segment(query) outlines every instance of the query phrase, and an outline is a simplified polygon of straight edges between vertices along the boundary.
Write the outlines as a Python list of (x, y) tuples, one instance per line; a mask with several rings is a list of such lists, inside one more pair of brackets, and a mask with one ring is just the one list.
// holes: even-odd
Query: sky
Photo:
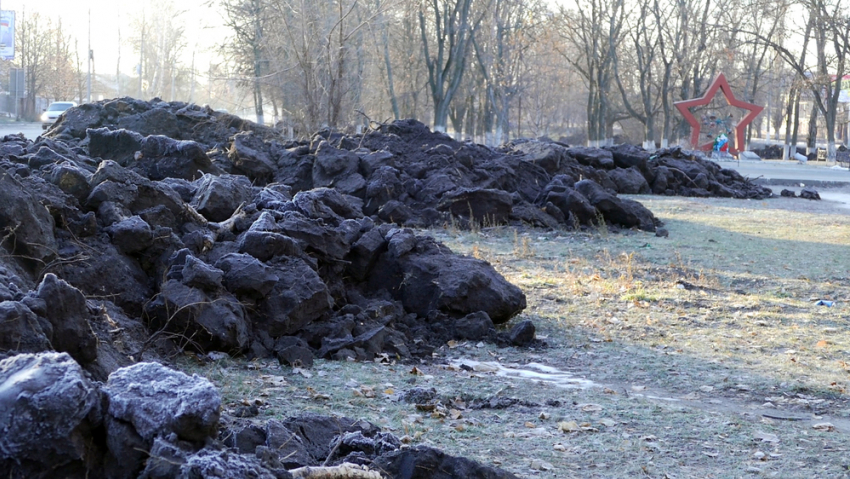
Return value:
[[(119, 32), (126, 44), (120, 45), (121, 71), (132, 75), (138, 59), (126, 41), (130, 36), (129, 24), (131, 19), (153, 9), (154, 1), (147, 0), (0, 0), (0, 10), (16, 10), (16, 22), (20, 22), (21, 16), (36, 11), (55, 20), (61, 18), (64, 32), (77, 39), (81, 58), (85, 58), (89, 32), (89, 10), (91, 14), (91, 47), (94, 53), (96, 72), (114, 72), (119, 55)], [(221, 14), (205, 6), (210, 0), (174, 0), (178, 7), (189, 11), (181, 16), (185, 22), (187, 46), (183, 53), (183, 64), (191, 65), (193, 51), (196, 52), (195, 66), (201, 70), (214, 58), (210, 50), (228, 34), (226, 27), (221, 26)]]

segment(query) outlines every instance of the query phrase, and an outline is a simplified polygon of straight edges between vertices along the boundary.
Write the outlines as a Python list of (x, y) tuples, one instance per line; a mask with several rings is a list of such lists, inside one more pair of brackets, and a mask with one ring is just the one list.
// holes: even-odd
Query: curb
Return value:
[(799, 187), (802, 182), (806, 186), (827, 188), (834, 187), (843, 187), (850, 186), (850, 181), (838, 181), (816, 180), (794, 179), (776, 179), (760, 177), (749, 181), (758, 185), (792, 186)]

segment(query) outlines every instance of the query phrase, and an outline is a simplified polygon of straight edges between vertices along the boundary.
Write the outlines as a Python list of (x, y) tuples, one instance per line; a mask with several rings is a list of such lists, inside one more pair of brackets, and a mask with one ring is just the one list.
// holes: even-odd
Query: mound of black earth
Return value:
[(371, 360), (382, 353), (401, 360), (429, 356), (434, 348), (453, 338), (525, 345), (536, 343), (496, 329), (526, 308), (526, 296), (484, 261), (459, 255), (413, 228), (438, 225), (480, 226), (510, 224), (560, 229), (585, 228), (606, 222), (609, 227), (655, 231), (662, 223), (640, 203), (617, 195), (654, 193), (761, 198), (771, 193), (734, 173), (675, 149), (651, 153), (626, 145), (602, 149), (569, 146), (545, 140), (516, 140), (497, 149), (456, 141), (413, 120), (396, 121), (354, 137), (324, 130), (307, 141), (287, 141), (275, 130), (192, 104), (122, 98), (83, 105), (70, 110), (35, 143), (15, 134), (0, 140), (0, 202), (16, 207), (0, 209), (0, 358), (22, 352), (65, 351), (100, 381), (121, 366), (186, 349), (258, 357), (276, 357), (285, 364), (309, 365), (314, 358)]
[(112, 372), (104, 384), (94, 382), (68, 353), (49, 352), (36, 354), (18, 354), (0, 362), (0, 475), (11, 478), (119, 479), (234, 478), (279, 479), (297, 477), (368, 477), (364, 476), (304, 474), (317, 467), (372, 473), (371, 477), (406, 479), (437, 476), (423, 474), (423, 470), (439, 470), (443, 478), (472, 479), (510, 479), (515, 475), (425, 446), (403, 447), (399, 438), (366, 421), (342, 417), (306, 415), (260, 421), (221, 416), (221, 395), (207, 379), (187, 375), (157, 363), (141, 362)]

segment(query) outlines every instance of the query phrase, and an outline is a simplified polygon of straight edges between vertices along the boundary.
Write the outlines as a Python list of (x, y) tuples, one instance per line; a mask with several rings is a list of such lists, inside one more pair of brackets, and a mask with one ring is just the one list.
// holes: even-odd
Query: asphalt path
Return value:
[(0, 138), (6, 135), (11, 134), (23, 133), (26, 138), (34, 141), (37, 137), (43, 133), (42, 127), (40, 122), (4, 122), (0, 124)]
[(722, 167), (736, 170), (743, 175), (764, 184), (782, 184), (793, 185), (801, 183), (813, 186), (850, 186), (850, 170), (846, 167), (831, 165), (826, 165), (822, 162), (809, 162), (805, 164), (800, 164), (796, 161), (764, 160), (762, 161), (742, 161), (738, 162), (728, 161), (718, 162)]

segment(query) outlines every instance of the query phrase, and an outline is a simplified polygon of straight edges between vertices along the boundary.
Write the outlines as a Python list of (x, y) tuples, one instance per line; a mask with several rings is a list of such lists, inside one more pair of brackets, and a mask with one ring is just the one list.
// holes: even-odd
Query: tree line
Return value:
[[(624, 139), (647, 147), (664, 146), (688, 137), (689, 128), (673, 104), (702, 94), (717, 74), (723, 71), (739, 99), (768, 106), (751, 128), (747, 138), (762, 131), (789, 147), (804, 137), (813, 148), (817, 138), (825, 139), (832, 159), (839, 138), (846, 138), (847, 116), (840, 90), (850, 42), (850, 23), (843, 0), (567, 0), (554, 4), (540, 0), (210, 0), (209, 5), (232, 35), (219, 45), (220, 61), (204, 69), (185, 60), (189, 43), (177, 20), (192, 21), (192, 13), (177, 10), (178, 1), (161, 0), (147, 18), (134, 18), (127, 28), (127, 51), (142, 66), (136, 78), (128, 78), (123, 94), (205, 102), (226, 95), (251, 104), (259, 121), (280, 123), (306, 135), (320, 128), (342, 129), (413, 116), (455, 136), (495, 144), (520, 136), (545, 136), (600, 146)], [(68, 63), (79, 79), (79, 58), (72, 55)]]

